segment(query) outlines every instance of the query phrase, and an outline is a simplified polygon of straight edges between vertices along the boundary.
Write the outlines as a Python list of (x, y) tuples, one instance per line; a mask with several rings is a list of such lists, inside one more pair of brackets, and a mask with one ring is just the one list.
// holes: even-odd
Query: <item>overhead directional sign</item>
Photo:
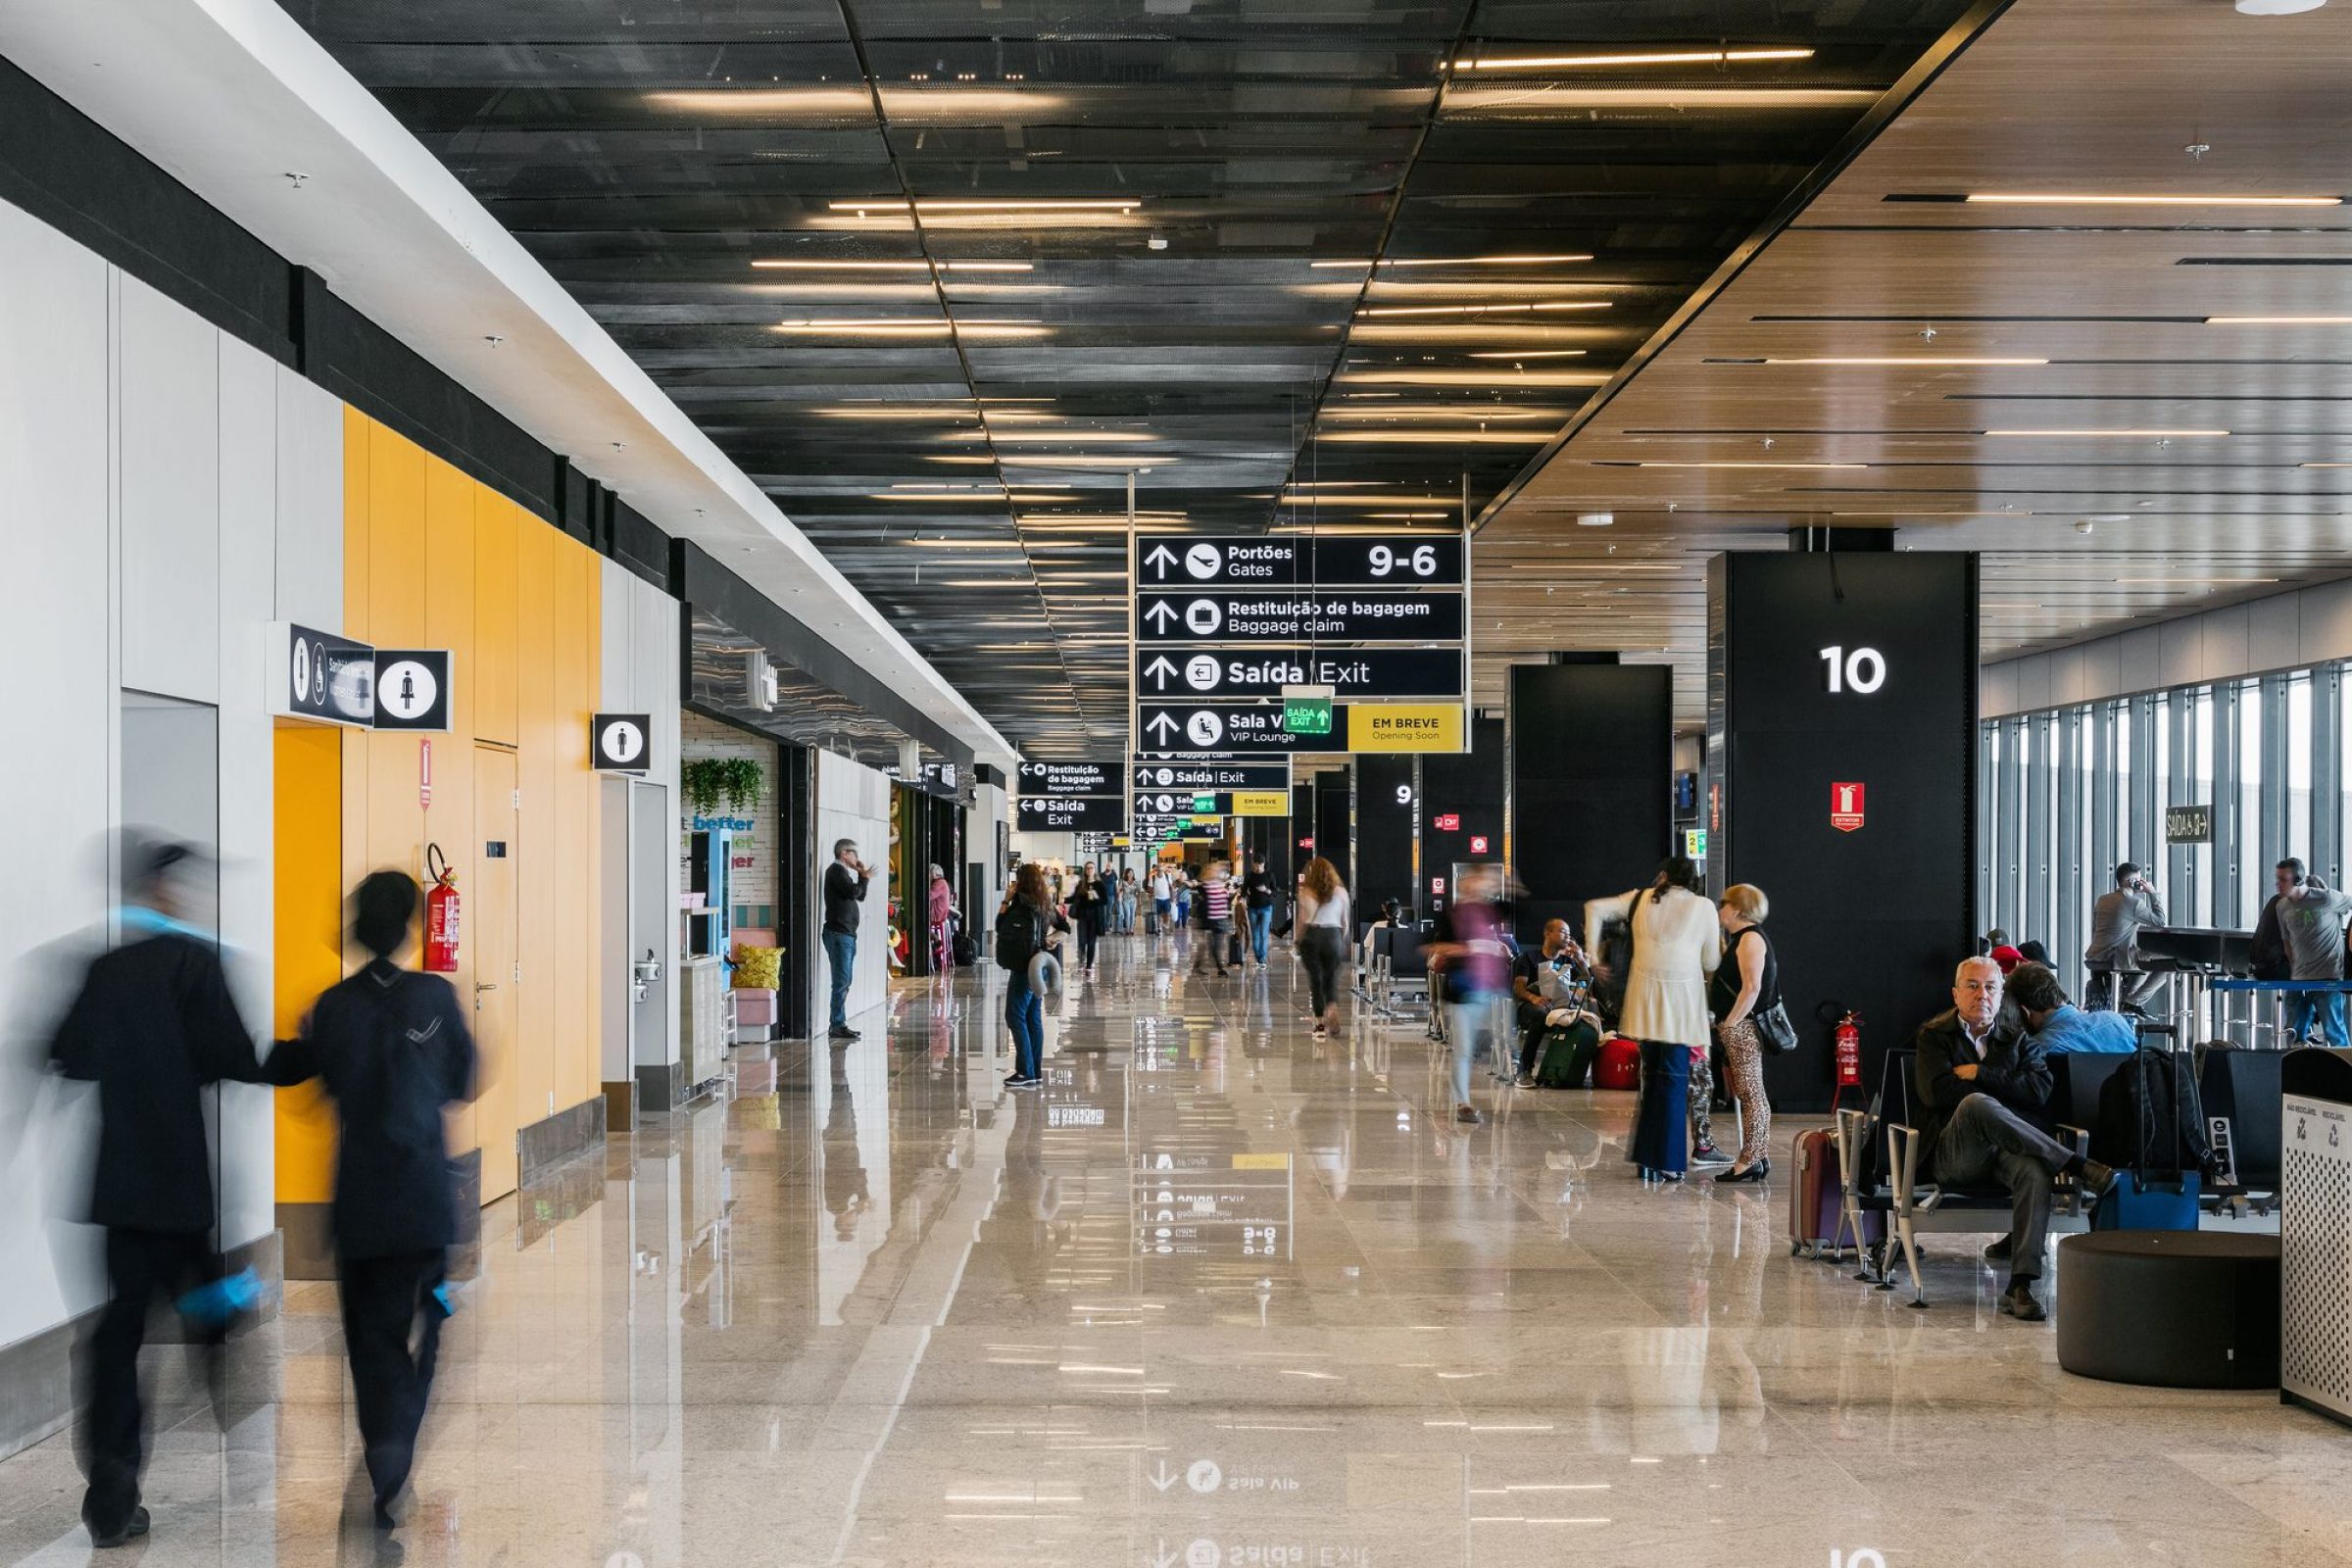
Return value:
[(1441, 586), (1457, 587), (1463, 583), (1463, 541), (1457, 533), (1440, 535), (1232, 537), (1154, 542), (1140, 549), (1137, 587)]
[(1146, 700), (1139, 709), (1139, 740), (1149, 749), (1176, 754), (1218, 754), (1241, 758), (1349, 752), (1439, 753), (1462, 751), (1464, 735), (1462, 708), (1456, 703), (1404, 704), (1367, 703), (1334, 705), (1330, 733), (1302, 734), (1284, 729), (1281, 707), (1248, 704), (1188, 703), (1164, 705)]
[(1121, 791), (1119, 763), (1102, 761), (1024, 761), (1018, 767), (1019, 787), (1022, 793), (1064, 795), (1119, 795)]
[(1138, 792), (1131, 803), (1134, 819), (1141, 822), (1155, 817), (1188, 816), (1221, 817), (1230, 815), (1250, 816), (1287, 816), (1292, 808), (1288, 789), (1279, 791), (1185, 792)]
[(1023, 760), (1018, 767), (1014, 826), (1021, 831), (1046, 832), (1115, 833), (1127, 828), (1125, 762)]
[(1329, 685), (1341, 700), (1357, 695), (1384, 699), (1407, 697), (1457, 697), (1462, 687), (1462, 660), (1457, 648), (1381, 648), (1336, 651), (1299, 648), (1242, 652), (1145, 649), (1135, 656), (1137, 690), (1147, 699), (1157, 697), (1278, 698), (1286, 685)]
[(1026, 795), (1017, 798), (1015, 823), (1016, 830), (1034, 832), (1065, 832), (1113, 833), (1124, 829), (1127, 824), (1126, 802), (1120, 797)]
[(1209, 643), (1242, 646), (1298, 643), (1397, 642), (1410, 643), (1458, 642), (1463, 634), (1463, 600), (1459, 593), (1428, 594), (1308, 590), (1281, 591), (1213, 590), (1195, 593), (1140, 593), (1136, 640), (1151, 644)]
[(1289, 762), (1241, 762), (1140, 760), (1130, 769), (1130, 777), (1139, 797), (1145, 792), (1257, 791), (1287, 790), (1292, 786)]

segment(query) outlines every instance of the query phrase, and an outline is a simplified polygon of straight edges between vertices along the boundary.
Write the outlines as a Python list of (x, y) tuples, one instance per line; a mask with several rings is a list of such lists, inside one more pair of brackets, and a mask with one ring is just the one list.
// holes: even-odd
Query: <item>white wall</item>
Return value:
[[(602, 626), (600, 709), (606, 711), (651, 713), (646, 782), (665, 788), (673, 808), (679, 800), (680, 728), (679, 604), (665, 593), (609, 559), (602, 562), (601, 605)], [(612, 967), (604, 1007), (602, 1079), (623, 1083), (633, 1078), (627, 1021), (629, 974), (625, 964)], [(603, 893), (606, 918), (620, 920), (620, 948), (626, 949), (626, 865), (608, 865)], [(678, 857), (673, 853), (662, 856), (666, 880), (664, 907), (675, 911), (680, 895)], [(680, 1059), (678, 1008), (663, 1008), (666, 1025), (664, 1063)], [(625, 794), (616, 803), (626, 818)], [(640, 1052), (653, 1064), (651, 1046)], [(674, 974), (675, 953), (667, 956)]]
[(978, 907), (964, 910), (965, 930), (977, 938), (986, 934), (1006, 881), (1004, 865), (998, 851), (997, 824), (1010, 822), (1010, 804), (1008, 794), (1001, 785), (979, 784), (974, 787), (974, 803), (967, 812), (967, 858), (981, 862), (985, 869), (985, 893)]
[(2339, 580), (2190, 614), (2046, 653), (1985, 664), (1981, 671), (1981, 711), (1986, 717), (2085, 703), (2181, 685), (2238, 678), (2352, 657), (2352, 580)]
[[(0, 1347), (59, 1324), (101, 1298), (93, 1234), (75, 1222), (85, 1200), (90, 1106), (34, 1065), (70, 969), (51, 946), (102, 940), (112, 900), (107, 851), (120, 814), (121, 689), (218, 706), (221, 925), (238, 1001), (256, 1033), (269, 1028), (271, 997), (272, 772), (264, 627), (279, 617), (337, 630), (342, 605), (342, 419), (339, 402), (15, 208), (0, 203), (0, 554), (11, 564), (0, 588), (0, 727), (21, 739), (16, 765), (0, 771), (0, 822), (9, 823), (10, 895), (0, 902), (0, 1013), (15, 1035), (0, 1088), (0, 1174), (11, 1200), (0, 1209)], [(266, 1235), (274, 1223), (271, 1114), (268, 1090), (234, 1088), (222, 1097), (222, 1241), (232, 1248)]]
[[(892, 782), (886, 775), (832, 752), (814, 751), (816, 769), (814, 826), (815, 886), (810, 905), (821, 924), (823, 870), (831, 861), (833, 845), (842, 838), (854, 839), (874, 875), (865, 899), (849, 1005), (850, 1018), (886, 1003), (888, 984), (887, 956), (888, 906), (887, 861)], [(829, 1015), (830, 971), (821, 952), (814, 954), (809, 966), (811, 1033), (822, 1033)]]

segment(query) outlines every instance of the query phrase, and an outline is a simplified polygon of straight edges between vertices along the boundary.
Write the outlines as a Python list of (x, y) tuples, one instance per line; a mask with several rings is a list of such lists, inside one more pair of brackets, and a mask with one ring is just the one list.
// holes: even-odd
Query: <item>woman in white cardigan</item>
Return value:
[(1632, 956), (1617, 1032), (1642, 1043), (1642, 1088), (1636, 1128), (1634, 1159), (1644, 1173), (1679, 1181), (1689, 1164), (1687, 1122), (1691, 1057), (1708, 1052), (1711, 1042), (1706, 984), (1721, 959), (1721, 932), (1712, 905), (1697, 892), (1698, 874), (1693, 861), (1679, 856), (1664, 860), (1649, 887), (1587, 903), (1587, 952), (1600, 953), (1603, 927), (1610, 918), (1628, 921), (1632, 936)]

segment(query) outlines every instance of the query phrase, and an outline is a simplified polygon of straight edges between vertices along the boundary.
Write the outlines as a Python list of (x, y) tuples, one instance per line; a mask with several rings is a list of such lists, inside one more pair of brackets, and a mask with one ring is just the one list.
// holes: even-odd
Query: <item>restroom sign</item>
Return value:
[(445, 650), (377, 649), (374, 656), (374, 729), (442, 732), (451, 729), (451, 654)]
[(1863, 828), (1865, 820), (1865, 785), (1861, 782), (1834, 782), (1831, 787), (1831, 802), (1830, 820), (1833, 827), (1841, 832), (1852, 832)]
[(651, 714), (608, 712), (593, 714), (591, 725), (593, 768), (600, 771), (644, 772), (649, 765)]

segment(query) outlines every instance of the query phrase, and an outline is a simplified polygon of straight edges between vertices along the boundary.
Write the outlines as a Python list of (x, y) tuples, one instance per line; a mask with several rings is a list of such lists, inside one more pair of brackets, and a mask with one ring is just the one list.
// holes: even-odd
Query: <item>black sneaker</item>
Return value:
[(1466, 1103), (1457, 1106), (1455, 1117), (1457, 1123), (1465, 1125), (1479, 1125), (1482, 1119), (1480, 1114), (1474, 1106)]
[(828, 1039), (836, 1041), (853, 1041), (861, 1038), (860, 1032), (845, 1025), (832, 1028), (828, 1034)]
[(134, 1506), (129, 1518), (114, 1532), (101, 1536), (94, 1526), (90, 1527), (93, 1546), (102, 1549), (120, 1547), (148, 1534), (151, 1527), (149, 1512), (142, 1506)]
[(2015, 1280), (1999, 1298), (1998, 1307), (2001, 1314), (2017, 1317), (2020, 1321), (2033, 1322), (2046, 1320), (2046, 1310), (2034, 1296), (2029, 1281)]

